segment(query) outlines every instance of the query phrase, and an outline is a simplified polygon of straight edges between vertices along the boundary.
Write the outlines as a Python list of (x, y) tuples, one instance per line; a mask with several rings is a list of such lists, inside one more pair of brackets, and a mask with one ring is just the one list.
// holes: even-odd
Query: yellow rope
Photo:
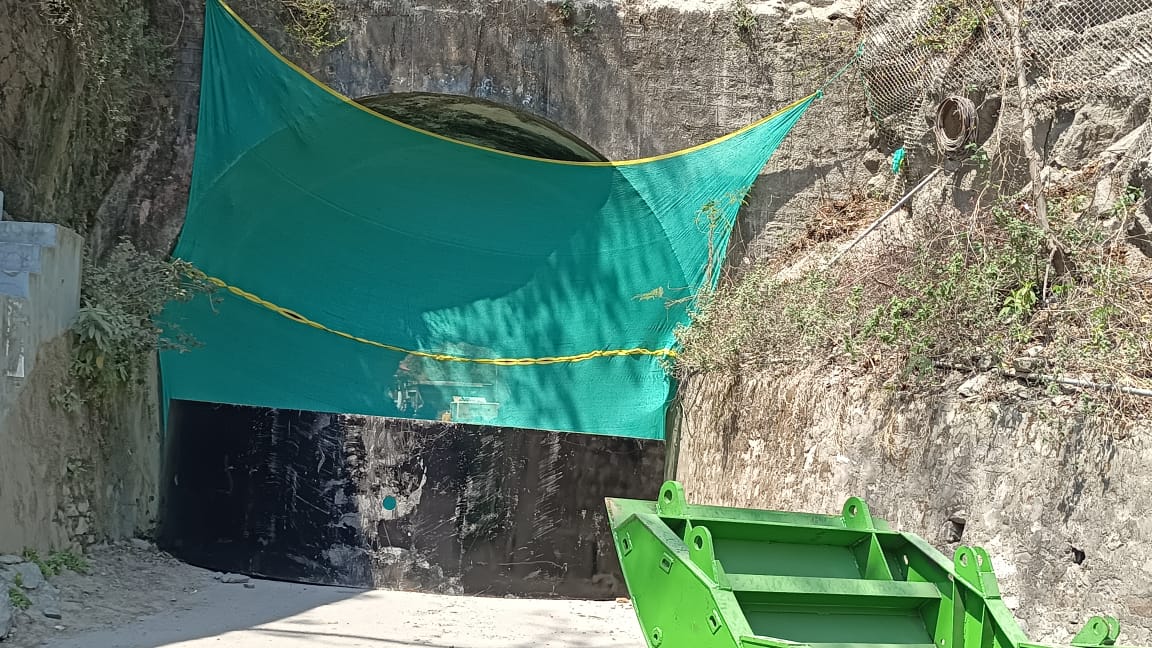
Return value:
[(507, 366), (570, 363), (580, 362), (597, 358), (645, 355), (650, 356), (675, 358), (677, 354), (673, 349), (662, 349), (652, 350), (643, 348), (596, 350), (574, 355), (551, 357), (529, 358), (477, 358), (409, 349), (364, 338), (331, 328), (284, 307), (279, 306), (243, 289), (228, 284), (221, 279), (197, 272), (197, 277), (248, 301), (263, 307), (295, 322), (304, 324), (350, 340), (384, 349), (443, 362), (455, 362)]

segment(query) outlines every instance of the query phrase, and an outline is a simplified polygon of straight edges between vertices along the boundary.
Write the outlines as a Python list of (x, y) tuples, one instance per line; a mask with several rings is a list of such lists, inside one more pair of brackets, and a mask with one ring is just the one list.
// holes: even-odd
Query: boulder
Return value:
[(31, 563), (21, 563), (10, 567), (20, 578), (22, 587), (27, 590), (35, 590), (45, 583), (45, 578), (38, 565)]

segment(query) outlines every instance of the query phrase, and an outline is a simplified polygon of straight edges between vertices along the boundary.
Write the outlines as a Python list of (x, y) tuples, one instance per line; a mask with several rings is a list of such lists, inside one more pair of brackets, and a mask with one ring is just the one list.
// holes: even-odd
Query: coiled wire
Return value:
[(976, 141), (978, 130), (978, 112), (975, 103), (965, 97), (951, 96), (940, 102), (937, 108), (934, 129), (934, 133), (938, 149), (941, 153), (949, 157), (957, 157), (963, 154), (970, 154), (969, 145)]

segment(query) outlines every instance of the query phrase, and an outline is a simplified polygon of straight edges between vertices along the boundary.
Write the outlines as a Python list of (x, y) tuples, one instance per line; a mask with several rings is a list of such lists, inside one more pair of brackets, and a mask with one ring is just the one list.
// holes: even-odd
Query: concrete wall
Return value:
[(53, 224), (0, 221), (0, 311), (3, 315), (3, 343), (0, 347), (4, 360), (5, 380), (0, 391), (0, 408), (5, 404), (35, 367), (36, 351), (40, 345), (66, 332), (77, 312), (80, 302), (80, 279), (83, 239), (73, 231)]
[(0, 504), (0, 553), (17, 552), (25, 546), (45, 550), (76, 544), (89, 544), (105, 537), (122, 537), (149, 526), (154, 509), (158, 462), (158, 424), (141, 396), (127, 397), (99, 426), (56, 405), (54, 397), (66, 380), (71, 360), (70, 326), (78, 311), (83, 240), (74, 232), (57, 225), (0, 221), (0, 314), (4, 315), (0, 336)]
[(918, 533), (949, 556), (959, 543), (986, 547), (991, 555), (1005, 601), (1033, 641), (1067, 642), (1092, 614), (1113, 614), (1122, 624), (1121, 644), (1146, 646), (1152, 639), (1152, 521), (1147, 514), (1147, 494), (1152, 491), (1152, 455), (1146, 426), (1072, 413), (1043, 415), (1037, 411), (1038, 390), (1007, 402), (985, 401), (979, 390), (960, 389), (965, 377), (954, 374), (937, 393), (903, 395), (860, 373), (821, 366), (790, 377), (765, 371), (736, 377), (701, 376), (686, 385), (679, 477), (691, 502), (835, 514), (850, 495), (865, 498), (875, 516), (888, 520), (896, 530)]

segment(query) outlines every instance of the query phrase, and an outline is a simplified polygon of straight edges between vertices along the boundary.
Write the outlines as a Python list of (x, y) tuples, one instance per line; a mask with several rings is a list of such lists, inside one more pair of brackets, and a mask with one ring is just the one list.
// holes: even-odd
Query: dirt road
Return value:
[(271, 582), (257, 582), (255, 590), (223, 585), (209, 589), (200, 603), (170, 616), (154, 617), (119, 628), (92, 632), (79, 637), (45, 644), (54, 648), (220, 648), (373, 647), (384, 648), (420, 646), (435, 648), (639, 648), (643, 646), (631, 608), (616, 603), (472, 598), (383, 591), (365, 592)]
[(351, 647), (388, 648), (641, 648), (645, 645), (630, 604), (607, 602), (462, 597), (375, 590), (370, 591), (262, 581), (228, 584), (218, 581), (216, 574), (185, 565), (147, 546), (122, 545), (92, 553), (92, 566), (88, 575), (65, 573), (50, 580), (62, 619), (45, 619), (35, 606), (24, 612), (9, 639), (0, 642), (0, 648), (288, 648)]

